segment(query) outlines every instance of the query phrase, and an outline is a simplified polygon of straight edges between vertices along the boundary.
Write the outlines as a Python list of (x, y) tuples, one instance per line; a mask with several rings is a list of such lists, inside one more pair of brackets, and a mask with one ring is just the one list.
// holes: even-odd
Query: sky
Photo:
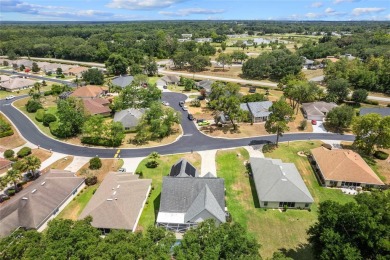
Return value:
[(380, 20), (390, 21), (390, 0), (280, 0), (64, 0), (60, 1), (54, 0), (0, 0), (0, 21), (121, 21), (144, 20), (300, 20), (346, 21), (353, 20)]

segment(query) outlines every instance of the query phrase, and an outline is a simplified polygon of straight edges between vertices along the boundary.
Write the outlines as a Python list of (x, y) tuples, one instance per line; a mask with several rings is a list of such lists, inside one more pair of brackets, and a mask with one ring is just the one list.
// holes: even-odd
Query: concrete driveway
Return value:
[(317, 121), (317, 124), (316, 125), (312, 125), (313, 129), (313, 133), (327, 133), (327, 132), (324, 126), (323, 125), (323, 121)]

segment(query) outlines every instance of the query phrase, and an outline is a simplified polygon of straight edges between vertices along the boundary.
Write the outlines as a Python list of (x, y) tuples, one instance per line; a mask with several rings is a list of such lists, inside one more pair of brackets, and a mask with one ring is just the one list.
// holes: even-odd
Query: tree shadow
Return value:
[(292, 249), (288, 249), (284, 248), (279, 249), (279, 251), (283, 253), (285, 256), (290, 257), (294, 259), (305, 260), (310, 260), (314, 259), (314, 257), (312, 247), (310, 244), (299, 244), (298, 247)]
[(158, 213), (159, 211), (161, 197), (161, 193), (154, 199), (153, 204), (154, 208), (155, 218), (154, 222), (156, 222)]

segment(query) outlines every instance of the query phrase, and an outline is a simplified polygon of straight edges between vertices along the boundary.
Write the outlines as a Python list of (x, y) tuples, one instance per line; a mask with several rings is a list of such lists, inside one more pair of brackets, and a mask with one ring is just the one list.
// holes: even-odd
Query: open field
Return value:
[(289, 210), (282, 212), (278, 210), (262, 209), (258, 207), (258, 200), (254, 185), (246, 173), (246, 169), (244, 164), (249, 158), (247, 151), (242, 149), (223, 151), (218, 151), (216, 159), (218, 176), (225, 179), (225, 183), (228, 209), (232, 216), (233, 221), (237, 222), (247, 228), (250, 234), (257, 238), (257, 239), (262, 246), (260, 252), (263, 258), (271, 257), (273, 253), (278, 250), (284, 251), (287, 255), (296, 259), (313, 259), (310, 247), (308, 244), (306, 230), (317, 220), (317, 215), (318, 203), (327, 199), (338, 201), (344, 203), (353, 201), (353, 198), (343, 194), (340, 190), (323, 188), (317, 182), (307, 158), (298, 156), (297, 151), (306, 150), (319, 146), (321, 142), (294, 142), (289, 145), (281, 143), (280, 148), (270, 153), (266, 154), (267, 157), (279, 158), (286, 162), (294, 162), (308, 187), (315, 201), (313, 206), (311, 212), (304, 210)]
[(12, 149), (20, 146), (26, 143), (26, 142), (19, 134), (15, 128), (7, 118), (1, 113), (0, 114), (0, 118), (1, 118), (11, 125), (14, 134), (10, 136), (0, 138), (0, 151), (2, 154), (5, 150), (9, 149)]
[(162, 184), (162, 178), (168, 175), (170, 171), (171, 166), (177, 161), (182, 158), (186, 159), (190, 162), (199, 170), (201, 165), (201, 158), (199, 154), (195, 153), (189, 154), (179, 154), (167, 156), (162, 156), (158, 159), (159, 165), (157, 168), (151, 169), (146, 167), (145, 165), (148, 160), (147, 158), (142, 161), (137, 168), (137, 172), (142, 172), (143, 178), (148, 179), (152, 179), (152, 189), (151, 194), (147, 201), (138, 224), (137, 230), (144, 230), (155, 223), (160, 203), (160, 196)]

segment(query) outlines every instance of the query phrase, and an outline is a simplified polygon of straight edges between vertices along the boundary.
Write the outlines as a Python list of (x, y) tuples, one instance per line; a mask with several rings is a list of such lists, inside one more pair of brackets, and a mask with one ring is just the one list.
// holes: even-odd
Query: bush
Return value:
[(18, 151), (17, 154), (18, 157), (21, 158), (25, 157), (31, 154), (31, 148), (27, 147), (24, 147)]
[(387, 107), (390, 107), (390, 104), (387, 104)]
[(44, 118), (45, 113), (44, 109), (38, 109), (35, 115), (35, 119), (39, 122), (42, 122), (43, 120), (43, 116)]
[(300, 122), (300, 127), (298, 127), (302, 130), (305, 130), (307, 126), (307, 119), (306, 121), (305, 119)]
[(102, 163), (100, 158), (99, 157), (95, 157), (91, 159), (90, 158), (89, 164), (90, 162), (89, 168), (93, 170), (96, 170), (101, 168), (102, 167)]
[(7, 195), (10, 196), (14, 196), (16, 192), (15, 189), (10, 189), (8, 190), (7, 191)]
[(48, 96), (53, 94), (53, 91), (49, 90), (44, 92), (44, 96)]
[(374, 105), (379, 105), (379, 102), (378, 101), (370, 100), (365, 100), (363, 103)]
[(262, 152), (264, 153), (271, 152), (276, 148), (276, 144), (267, 144), (263, 146)]
[(91, 177), (87, 177), (85, 180), (85, 184), (88, 186), (91, 186), (96, 184), (97, 182), (97, 177), (95, 176), (89, 176)]
[(43, 108), (40, 102), (36, 101), (37, 100), (30, 99), (26, 104), (25, 106), (27, 111), (30, 113), (34, 113), (39, 109)]
[(57, 119), (53, 114), (47, 113), (45, 115), (44, 113), (43, 120), (43, 125), (45, 126), (49, 126), (50, 124), (51, 123), (56, 121)]
[(3, 137), (4, 137), (8, 136), (13, 135), (14, 132), (13, 131), (11, 127), (11, 125), (1, 118), (0, 119), (0, 138)]
[(141, 171), (136, 171), (135, 174), (139, 176), (140, 179), (144, 178), (143, 177), (143, 172)]
[(6, 159), (10, 159), (14, 157), (14, 153), (15, 154), (13, 150), (9, 149), (3, 152), (5, 153), (3, 154)]
[(156, 168), (159, 164), (157, 161), (157, 160), (152, 159), (148, 161), (145, 166), (148, 168)]
[(190, 102), (190, 106), (195, 107), (200, 107), (201, 105), (200, 100), (196, 99), (195, 99)]
[(374, 157), (381, 160), (386, 160), (389, 156), (389, 154), (383, 151), (376, 151), (375, 150)]

